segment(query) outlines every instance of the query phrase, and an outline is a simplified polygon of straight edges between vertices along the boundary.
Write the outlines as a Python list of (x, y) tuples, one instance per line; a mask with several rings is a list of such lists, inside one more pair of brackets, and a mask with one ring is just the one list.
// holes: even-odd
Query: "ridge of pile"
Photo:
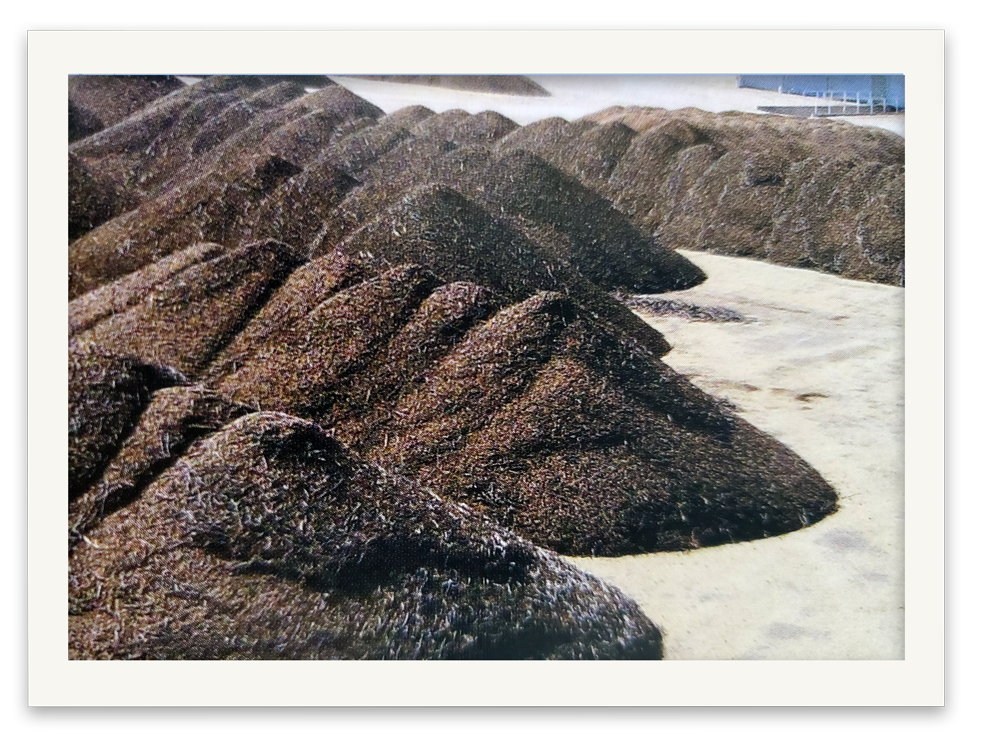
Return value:
[(692, 548), (783, 533), (811, 524), (835, 509), (836, 495), (818, 475), (789, 450), (731, 414), (603, 317), (565, 293), (541, 290), (518, 300), (471, 281), (446, 281), (424, 265), (363, 262), (336, 252), (305, 262), (288, 247), (272, 240), (230, 250), (206, 243), (171, 256), (70, 303), (72, 343), (168, 369), (232, 401), (257, 409), (282, 412), (316, 422), (364, 457), (445, 497), (471, 505), (532, 541), (564, 553), (609, 555)]
[(145, 475), (142, 494), (97, 525), (70, 556), (70, 658), (214, 659), (615, 658), (660, 658), (661, 635), (632, 602), (613, 589), (456, 504), (422, 496), (415, 487), (356, 459), (314, 424), (280, 413), (261, 412), (240, 416), (200, 440), (155, 476)]

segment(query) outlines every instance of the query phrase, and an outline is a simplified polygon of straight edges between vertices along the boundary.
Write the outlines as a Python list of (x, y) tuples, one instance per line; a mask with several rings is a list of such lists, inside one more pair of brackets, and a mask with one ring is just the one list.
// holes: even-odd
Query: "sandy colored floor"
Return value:
[(695, 289), (661, 296), (704, 306), (722, 306), (740, 311), (749, 321), (722, 323), (643, 315), (675, 346), (665, 360), (703, 389), (736, 403), (740, 415), (793, 448), (823, 474), (840, 495), (839, 512), (811, 527), (778, 538), (686, 552), (615, 558), (575, 558), (575, 564), (617, 585), (636, 600), (666, 633), (665, 654), (670, 659), (889, 659), (903, 656), (903, 289), (848, 280), (839, 277), (736, 258), (685, 251), (710, 277)]

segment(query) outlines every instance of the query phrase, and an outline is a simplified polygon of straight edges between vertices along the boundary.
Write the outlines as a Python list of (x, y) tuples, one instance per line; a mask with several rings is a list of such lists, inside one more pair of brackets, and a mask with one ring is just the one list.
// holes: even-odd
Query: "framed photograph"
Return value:
[(943, 33), (931, 31), (445, 32), (34, 32), (29, 35), (29, 694), (31, 705), (931, 705), (943, 703)]

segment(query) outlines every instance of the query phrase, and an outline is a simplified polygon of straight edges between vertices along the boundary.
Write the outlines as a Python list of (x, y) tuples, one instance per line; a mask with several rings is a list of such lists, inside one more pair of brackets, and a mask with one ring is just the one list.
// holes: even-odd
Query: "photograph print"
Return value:
[(903, 371), (905, 88), (903, 75), (213, 75), (204, 70), (172, 74), (69, 76), (68, 206), (68, 658), (96, 660), (903, 659)]

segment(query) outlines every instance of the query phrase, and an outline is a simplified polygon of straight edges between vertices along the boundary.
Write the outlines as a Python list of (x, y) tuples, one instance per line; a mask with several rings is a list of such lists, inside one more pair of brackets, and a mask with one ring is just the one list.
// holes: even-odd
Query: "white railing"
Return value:
[[(867, 109), (870, 114), (891, 112), (887, 97), (867, 97), (863, 100), (860, 92), (854, 92), (852, 101), (849, 92), (819, 91), (804, 91), (800, 95), (812, 98), (816, 98), (817, 102), (813, 108), (813, 116), (821, 116), (821, 109), (827, 110), (822, 114), (831, 115), (838, 113), (847, 116), (849, 106), (854, 114), (861, 114), (863, 109)], [(898, 112), (902, 110), (899, 104), (899, 98), (894, 98), (891, 111)], [(841, 112), (834, 112), (838, 108)]]

